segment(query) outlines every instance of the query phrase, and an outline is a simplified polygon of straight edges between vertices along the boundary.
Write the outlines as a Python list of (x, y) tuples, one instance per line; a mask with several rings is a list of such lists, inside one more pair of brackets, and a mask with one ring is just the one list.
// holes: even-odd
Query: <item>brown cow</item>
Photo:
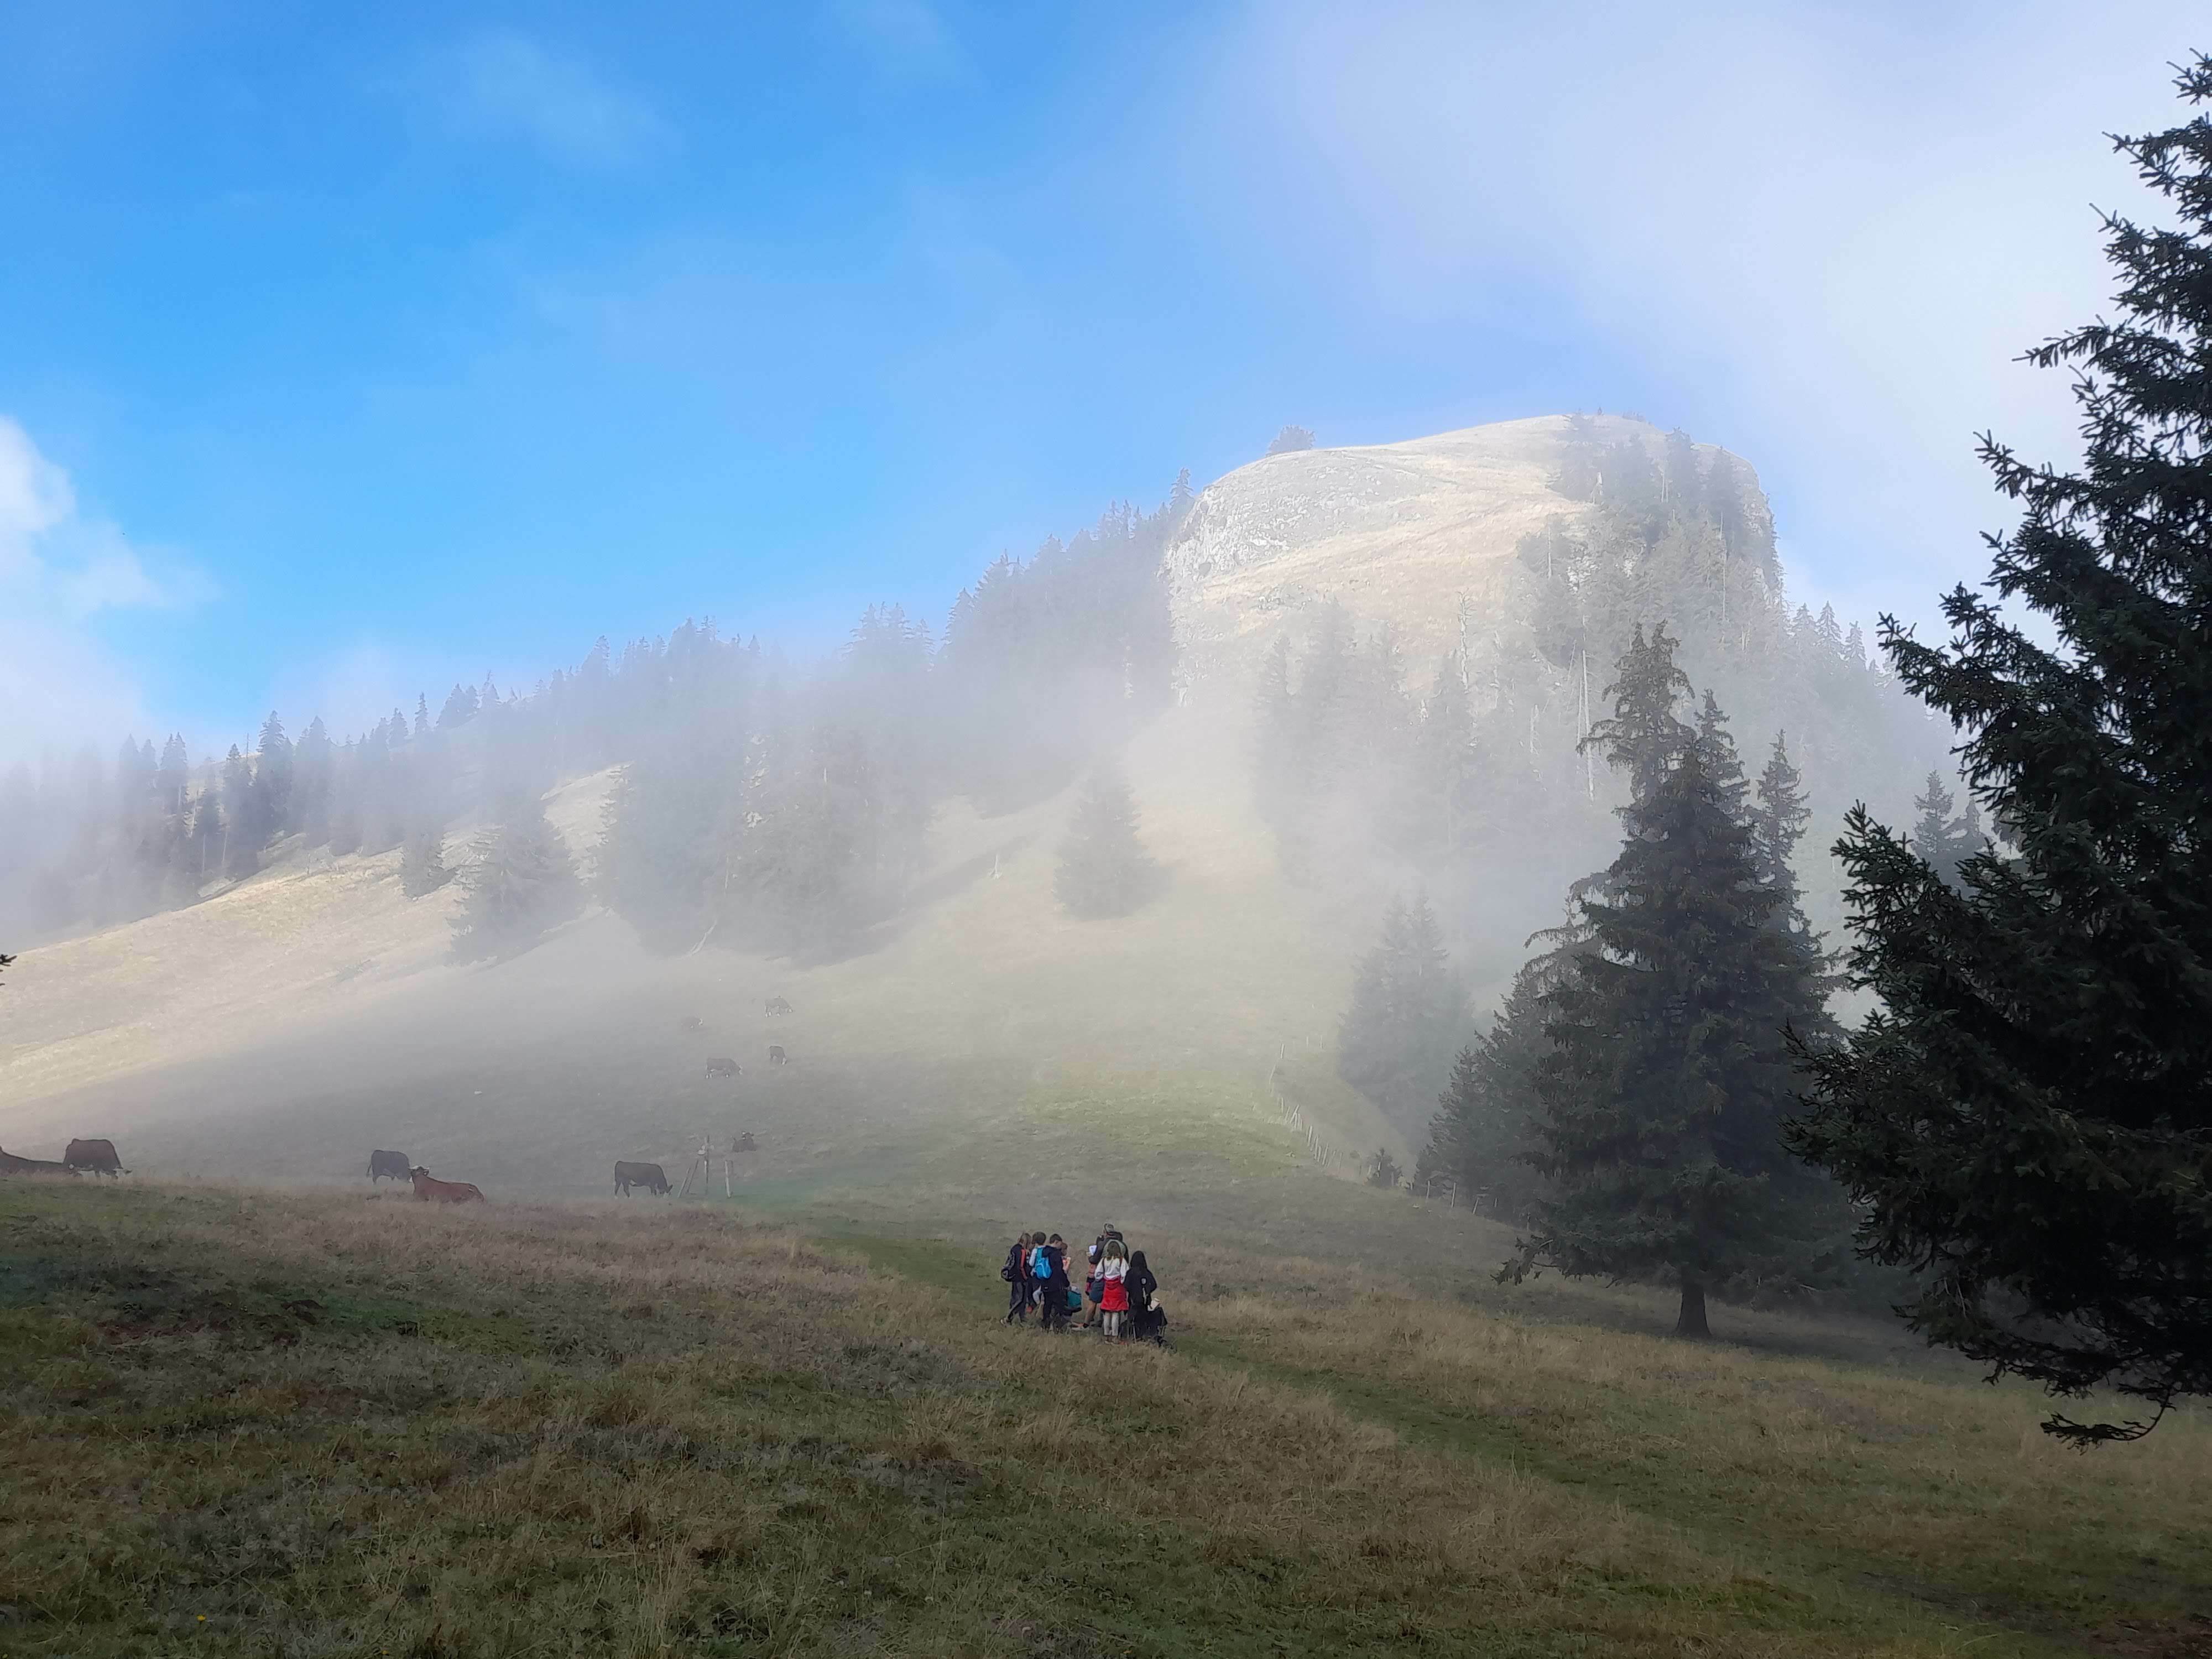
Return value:
[(25, 1158), (8, 1153), (0, 1148), (0, 1175), (47, 1176), (68, 1176), (74, 1177), (77, 1172), (64, 1163)]
[(726, 1077), (733, 1079), (739, 1074), (740, 1069), (734, 1059), (727, 1057), (713, 1057), (707, 1060), (705, 1066), (706, 1075), (709, 1077)]
[(472, 1183), (441, 1181), (430, 1176), (426, 1168), (417, 1165), (410, 1170), (416, 1199), (419, 1201), (435, 1200), (447, 1203), (486, 1201), (480, 1189)]
[(768, 1052), (769, 1064), (780, 1066), (787, 1063), (787, 1054), (781, 1045), (769, 1045)]
[(72, 1139), (68, 1144), (63, 1162), (73, 1170), (88, 1170), (94, 1173), (118, 1176), (124, 1172), (112, 1141), (103, 1138)]
[(662, 1166), (654, 1163), (617, 1160), (614, 1165), (614, 1177), (618, 1195), (627, 1196), (633, 1184), (645, 1187), (658, 1195), (666, 1195), (670, 1190)]

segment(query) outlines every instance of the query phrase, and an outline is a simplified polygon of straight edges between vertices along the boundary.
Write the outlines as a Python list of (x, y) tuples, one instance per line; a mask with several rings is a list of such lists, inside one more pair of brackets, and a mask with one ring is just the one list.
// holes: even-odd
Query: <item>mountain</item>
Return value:
[[(1201, 678), (1248, 660), (1283, 627), (1304, 625), (1322, 605), (1336, 599), (1364, 620), (1394, 623), (1410, 651), (1431, 659), (1459, 646), (1464, 612), (1482, 613), (1510, 603), (1510, 562), (1522, 539), (1556, 522), (1573, 526), (1591, 515), (1593, 505), (1564, 497), (1554, 487), (1567, 419), (1550, 416), (1504, 422), (1388, 445), (1297, 451), (1268, 456), (1232, 471), (1201, 491), (1164, 563), (1187, 672)], [(1600, 425), (1615, 434), (1633, 423), (1612, 419)]]

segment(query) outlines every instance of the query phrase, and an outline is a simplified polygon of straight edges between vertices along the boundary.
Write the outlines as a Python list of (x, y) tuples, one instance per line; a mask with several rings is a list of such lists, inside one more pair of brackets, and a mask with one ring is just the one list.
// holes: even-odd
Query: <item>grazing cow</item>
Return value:
[(386, 1177), (399, 1180), (410, 1178), (411, 1165), (408, 1158), (401, 1152), (385, 1150), (375, 1150), (371, 1152), (367, 1175), (373, 1181)]
[(682, 1018), (679, 1022), (679, 1029), (687, 1033), (698, 1033), (703, 1030), (703, 1022), (700, 1016), (688, 1015)]
[(765, 1005), (765, 1012), (771, 1016), (787, 1016), (793, 1012), (792, 1006), (782, 997), (779, 996), (769, 1000)]
[(727, 1057), (714, 1057), (707, 1060), (705, 1066), (706, 1075), (711, 1078), (722, 1077), (733, 1079), (739, 1075), (740, 1069), (734, 1059)]
[(72, 1139), (68, 1144), (63, 1162), (72, 1170), (89, 1170), (94, 1173), (119, 1176), (124, 1172), (112, 1142), (106, 1139)]
[(447, 1203), (486, 1201), (480, 1189), (472, 1183), (441, 1181), (432, 1177), (425, 1167), (416, 1166), (410, 1170), (415, 1196), (419, 1202), (434, 1200)]
[(781, 1066), (787, 1063), (787, 1057), (785, 1048), (779, 1045), (770, 1045), (768, 1051), (769, 1064)]
[(76, 1176), (76, 1171), (64, 1163), (26, 1158), (7, 1153), (0, 1148), (0, 1175), (46, 1176)]
[(732, 1144), (732, 1152), (750, 1154), (757, 1150), (757, 1143), (754, 1134), (749, 1131), (738, 1136)]
[(654, 1163), (617, 1160), (614, 1165), (614, 1176), (617, 1194), (628, 1197), (632, 1184), (644, 1186), (657, 1195), (666, 1195), (671, 1189), (661, 1166)]

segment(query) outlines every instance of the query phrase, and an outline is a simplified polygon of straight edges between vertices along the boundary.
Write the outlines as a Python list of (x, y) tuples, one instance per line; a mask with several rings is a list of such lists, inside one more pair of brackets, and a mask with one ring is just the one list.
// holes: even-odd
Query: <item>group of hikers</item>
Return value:
[(1005, 1323), (1026, 1322), (1034, 1309), (1043, 1329), (1096, 1328), (1109, 1340), (1165, 1341), (1166, 1315), (1158, 1298), (1158, 1285), (1142, 1250), (1130, 1251), (1121, 1231), (1107, 1224), (1087, 1249), (1085, 1285), (1080, 1293), (1073, 1288), (1065, 1242), (1060, 1233), (1023, 1232), (1012, 1245), (1001, 1271), (1010, 1290)]

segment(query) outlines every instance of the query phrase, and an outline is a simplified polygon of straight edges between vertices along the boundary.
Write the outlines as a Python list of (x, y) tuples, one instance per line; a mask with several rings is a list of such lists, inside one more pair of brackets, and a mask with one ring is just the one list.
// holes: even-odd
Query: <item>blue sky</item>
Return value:
[(822, 642), (878, 598), (932, 617), (991, 556), (1079, 526), (1112, 499), (1157, 501), (1184, 465), (1202, 482), (1254, 456), (1285, 420), (1352, 444), (1579, 407), (1631, 408), (1747, 455), (1775, 497), (1794, 585), (1853, 614), (1930, 615), (1935, 591), (1982, 568), (1975, 532), (2005, 522), (1970, 456), (1979, 427), (2063, 455), (2071, 423), (2061, 386), (2007, 362), (2023, 344), (2094, 312), (2105, 290), (2088, 204), (2129, 204), (2130, 185), (2098, 134), (2170, 119), (2167, 63), (2199, 44), (2180, 5), (1745, 6), (1080, 3), (829, 0), (821, 4), (337, 8), (25, 1), (0, 13), (0, 753), (182, 726), (202, 750), (242, 734), (270, 704), (349, 728), (459, 678), (526, 681), (588, 646), (710, 613), (727, 628)]

